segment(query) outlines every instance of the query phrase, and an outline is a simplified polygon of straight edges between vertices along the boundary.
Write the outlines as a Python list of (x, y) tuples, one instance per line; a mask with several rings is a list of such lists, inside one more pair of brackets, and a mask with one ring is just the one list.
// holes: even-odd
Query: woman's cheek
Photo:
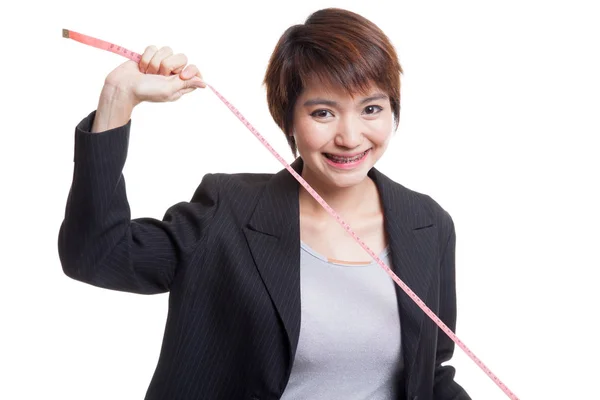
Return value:
[(313, 150), (322, 148), (324, 146), (333, 138), (332, 132), (330, 126), (321, 123), (306, 123), (296, 131), (296, 139), (298, 143), (302, 143), (306, 147)]

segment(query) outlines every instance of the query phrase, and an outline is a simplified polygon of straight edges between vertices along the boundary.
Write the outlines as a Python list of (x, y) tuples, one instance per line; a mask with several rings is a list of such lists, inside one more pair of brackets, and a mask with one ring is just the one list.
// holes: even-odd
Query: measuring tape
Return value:
[[(448, 336), (458, 346), (490, 377), (511, 400), (519, 400), (517, 396), (476, 356), (439, 318), (436, 314), (432, 312), (420, 298), (371, 250), (350, 227), (322, 198), (273, 148), (268, 142), (233, 105), (209, 84), (206, 85), (213, 91), (234, 114), (296, 179), (330, 215), (334, 217), (342, 226), (360, 245), (388, 274), (400, 287)], [(133, 61), (140, 62), (142, 56), (139, 54), (120, 46), (76, 32), (69, 30), (63, 29), (63, 37), (126, 57)]]

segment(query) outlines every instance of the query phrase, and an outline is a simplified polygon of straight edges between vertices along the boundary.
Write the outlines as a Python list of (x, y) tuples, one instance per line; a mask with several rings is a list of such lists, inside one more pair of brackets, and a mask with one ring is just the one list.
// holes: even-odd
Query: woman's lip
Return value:
[(362, 156), (356, 160), (348, 162), (337, 162), (331, 159), (324, 152), (323, 157), (326, 163), (335, 168), (339, 170), (351, 170), (356, 168), (363, 163), (367, 159), (370, 149), (362, 153), (357, 153)]
[(351, 158), (362, 154), (371, 149), (367, 149), (367, 150), (351, 154), (343, 154), (329, 153), (325, 153), (323, 154), (328, 154), (337, 157), (347, 158)]

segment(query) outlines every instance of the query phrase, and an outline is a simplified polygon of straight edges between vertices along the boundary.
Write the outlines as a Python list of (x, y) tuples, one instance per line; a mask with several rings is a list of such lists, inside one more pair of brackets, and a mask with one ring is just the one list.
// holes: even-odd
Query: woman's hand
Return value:
[(201, 73), (194, 64), (187, 65), (188, 60), (185, 54), (174, 54), (170, 47), (163, 47), (159, 49), (155, 46), (147, 46), (138, 65), (135, 61), (127, 61), (119, 66), (108, 75), (104, 84), (122, 93), (125, 98), (129, 98), (133, 107), (143, 101), (154, 102), (160, 102), (175, 101), (183, 95), (191, 92), (197, 88), (205, 88), (207, 84), (203, 82)]
[(118, 66), (106, 77), (100, 98), (93, 126), (91, 132), (98, 132), (124, 125), (130, 119), (133, 108), (143, 101), (154, 102), (163, 102), (174, 101), (198, 88), (205, 88), (201, 73), (195, 65), (191, 64), (186, 66), (188, 60), (184, 54), (176, 54), (168, 47), (163, 47), (159, 49), (155, 46), (148, 46), (144, 52), (139, 63), (129, 60)]

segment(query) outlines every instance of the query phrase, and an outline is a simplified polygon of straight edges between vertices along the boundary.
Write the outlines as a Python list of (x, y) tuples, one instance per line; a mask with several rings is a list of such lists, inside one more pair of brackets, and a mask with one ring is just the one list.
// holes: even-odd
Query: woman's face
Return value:
[(325, 87), (321, 85), (309, 85), (298, 98), (294, 110), (294, 135), (298, 151), (304, 162), (304, 175), (317, 180), (325, 187), (333, 187), (344, 188), (356, 185), (363, 181), (368, 172), (384, 153), (389, 143), (393, 128), (393, 115), (388, 96), (373, 84), (366, 95), (356, 95), (352, 97), (339, 88)]

